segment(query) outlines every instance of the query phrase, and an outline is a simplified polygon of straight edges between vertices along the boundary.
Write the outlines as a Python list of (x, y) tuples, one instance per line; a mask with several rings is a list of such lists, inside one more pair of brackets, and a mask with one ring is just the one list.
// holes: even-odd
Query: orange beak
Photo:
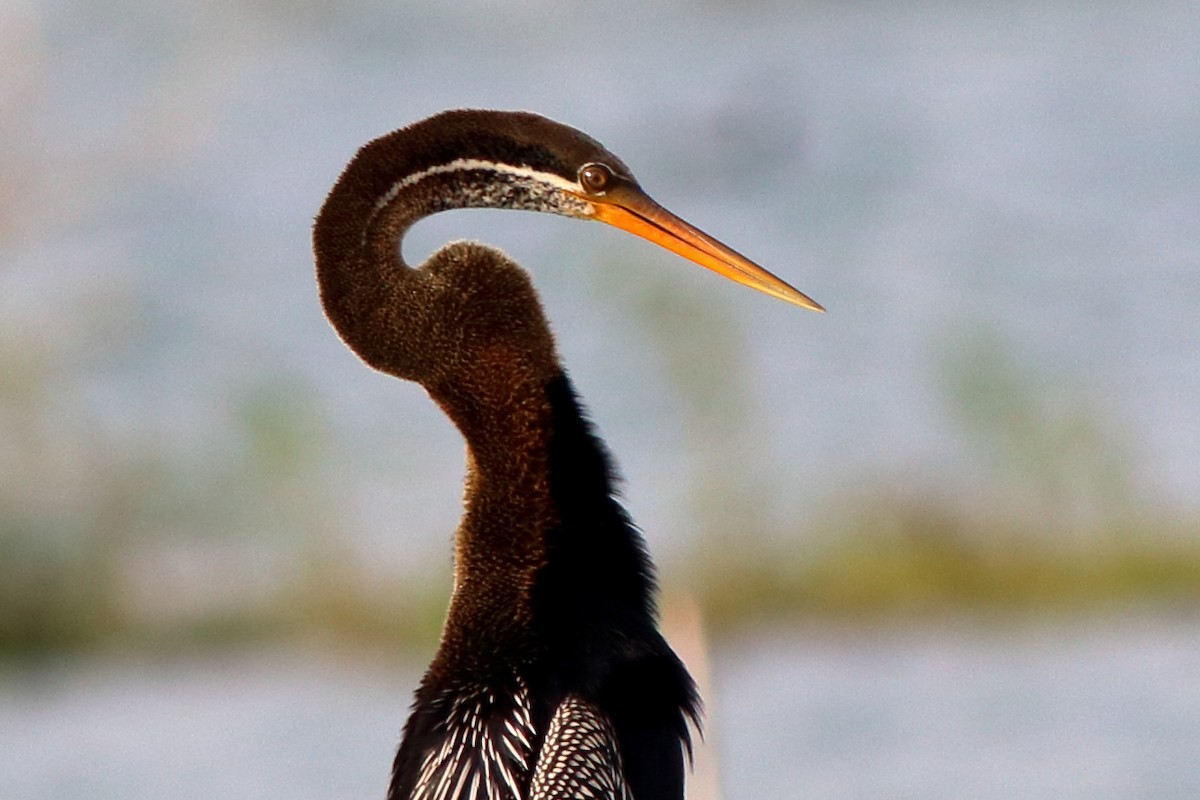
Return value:
[(739, 283), (799, 306), (819, 312), (825, 311), (820, 304), (763, 268), (666, 210), (634, 186), (624, 185), (615, 187), (604, 196), (584, 198), (594, 205), (595, 218), (655, 243), (687, 259)]

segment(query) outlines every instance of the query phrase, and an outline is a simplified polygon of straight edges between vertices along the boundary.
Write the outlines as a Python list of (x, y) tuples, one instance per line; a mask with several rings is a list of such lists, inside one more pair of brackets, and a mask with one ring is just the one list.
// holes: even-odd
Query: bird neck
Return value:
[(472, 402), (452, 406), (444, 397), (434, 396), (453, 419), (467, 442), (467, 472), (464, 516), (456, 536), (455, 569), (456, 593), (491, 595), (490, 603), (524, 614), (528, 607), (528, 592), (545, 557), (544, 532), (558, 521), (550, 488), (549, 450), (552, 437), (552, 411), (545, 397), (544, 386), (528, 383), (514, 387), (510, 382), (511, 403), (482, 406)]
[(444, 631), (440, 662), (471, 673), (488, 665), (521, 660), (531, 655), (533, 642), (553, 644), (560, 658), (581, 659), (619, 641), (652, 635), (654, 581), (643, 541), (615, 498), (609, 456), (585, 419), (566, 375), (560, 373), (512, 406), (507, 424), (479, 419), (479, 428), (460, 425), (468, 442), (467, 509), (457, 536), (454, 594)]
[(372, 367), (409, 379), (419, 379), (421, 362), (408, 343), (421, 333), (414, 329), (422, 321), (421, 307), (430, 304), (426, 277), (406, 266), (401, 255), (401, 241), (406, 231), (418, 220), (438, 210), (432, 195), (404, 182), (405, 170), (388, 162), (386, 149), (368, 144), (349, 165), (325, 201), (314, 225), (313, 242), (321, 301), (331, 323), (348, 346)]
[(440, 211), (464, 208), (499, 208), (536, 211), (573, 216), (589, 216), (590, 205), (561, 188), (569, 184), (562, 176), (521, 165), (530, 155), (528, 145), (521, 146), (483, 130), (457, 131), (463, 142), (449, 148), (441, 138), (415, 129), (402, 129), (365, 145), (342, 173), (316, 219), (313, 236), (318, 281), (325, 311), (345, 342), (371, 366), (406, 378), (421, 380), (422, 359), (398, 349), (420, 331), (411, 328), (426, 318), (431, 302), (430, 262), (415, 271), (403, 262), (400, 240), (416, 221)]
[(552, 436), (553, 412), (547, 399), (543, 382), (514, 381), (511, 370), (504, 376), (509, 402), (478, 403), (479, 386), (466, 393), (433, 389), (429, 392), (462, 432), (467, 444), (467, 471), (464, 514), (456, 534), (454, 589), (443, 634), (440, 660), (466, 676), (488, 673), (499, 660), (522, 659), (532, 622), (531, 599), (538, 572), (546, 561), (545, 531), (557, 524), (558, 515), (551, 495), (549, 453)]
[(578, 630), (579, 608), (618, 610), (623, 619), (649, 619), (650, 572), (638, 536), (611, 495), (607, 456), (592, 434), (558, 362), (552, 335), (528, 275), (499, 251), (466, 242), (447, 245), (414, 270), (400, 256), (401, 237), (418, 219), (444, 209), (489, 206), (587, 216), (559, 185), (566, 178), (524, 166), (541, 160), (533, 144), (479, 130), (460, 131), (449, 140), (408, 128), (367, 144), (347, 167), (324, 204), (314, 226), (314, 249), (323, 306), (342, 339), (371, 367), (422, 385), (462, 431), (469, 450), (466, 512), (457, 537), (455, 592), (442, 645), (460, 665), (489, 654), (489, 641), (513, 653), (512, 638), (527, 635), (543, 618), (562, 630)]

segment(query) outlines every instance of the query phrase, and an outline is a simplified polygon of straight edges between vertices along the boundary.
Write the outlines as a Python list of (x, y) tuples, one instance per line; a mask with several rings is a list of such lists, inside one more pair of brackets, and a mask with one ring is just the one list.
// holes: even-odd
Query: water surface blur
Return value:
[[(932, 626), (888, 631), (813, 627), (800, 630), (760, 630), (715, 649), (713, 694), (709, 700), (709, 748), (698, 757), (718, 760), (724, 797), (733, 800), (767, 797), (1024, 798), (1031, 800), (1125, 800), (1132, 797), (1186, 800), (1200, 793), (1200, 639), (1193, 621), (1138, 617), (1024, 627)], [(288, 797), (293, 800), (383, 797), (391, 757), (419, 666), (356, 654), (332, 655), (327, 649), (224, 656), (187, 661), (60, 664), (48, 669), (0, 677), (0, 790), (7, 799), (48, 800), (77, 795), (106, 800)]]

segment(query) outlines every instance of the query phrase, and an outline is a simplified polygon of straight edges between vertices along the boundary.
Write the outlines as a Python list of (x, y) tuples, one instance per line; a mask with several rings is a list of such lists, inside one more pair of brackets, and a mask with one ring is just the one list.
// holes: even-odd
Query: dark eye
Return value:
[(599, 163), (588, 163), (581, 167), (578, 173), (579, 182), (586, 191), (592, 194), (602, 194), (610, 187), (613, 177), (613, 173), (609, 167)]

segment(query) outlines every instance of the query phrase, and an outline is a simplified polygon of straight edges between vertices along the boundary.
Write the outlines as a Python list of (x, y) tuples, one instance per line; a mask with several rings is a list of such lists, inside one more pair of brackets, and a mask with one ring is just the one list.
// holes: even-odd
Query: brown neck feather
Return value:
[(545, 385), (561, 372), (550, 331), (527, 273), (497, 250), (461, 242), (444, 247), (417, 269), (405, 265), (399, 254), (400, 237), (417, 219), (446, 206), (443, 199), (448, 187), (426, 179), (397, 192), (393, 189), (405, 176), (395, 170), (402, 163), (384, 139), (363, 149), (327, 198), (313, 232), (321, 299), (331, 322), (347, 344), (369, 365), (395, 376), (420, 383), (458, 426), (468, 445), (467, 509), (457, 537), (455, 594), (445, 647), (455, 649), (457, 636), (468, 642), (480, 630), (500, 631), (493, 616), (502, 615), (510, 625), (528, 614), (528, 597), (535, 573), (545, 560), (544, 531), (556, 522), (549, 489), (547, 448), (553, 419)]

